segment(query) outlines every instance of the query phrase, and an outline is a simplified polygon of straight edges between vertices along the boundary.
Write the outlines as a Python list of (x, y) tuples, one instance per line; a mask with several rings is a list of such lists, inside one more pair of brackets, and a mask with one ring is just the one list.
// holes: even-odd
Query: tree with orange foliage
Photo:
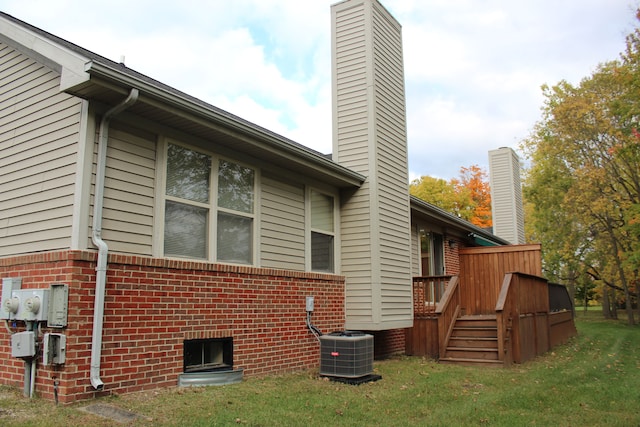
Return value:
[(480, 227), (484, 228), (492, 226), (491, 203), (490, 189), (487, 172), (476, 164), (469, 167), (461, 167), (459, 178), (453, 178), (448, 181), (428, 176), (424, 176), (411, 182), (410, 187), (410, 194), (447, 211)]
[(473, 165), (469, 167), (461, 167), (459, 180), (453, 178), (451, 182), (458, 190), (470, 195), (471, 203), (470, 208), (472, 212), (470, 222), (479, 227), (484, 228), (492, 227), (491, 198), (491, 192), (487, 172), (478, 165)]

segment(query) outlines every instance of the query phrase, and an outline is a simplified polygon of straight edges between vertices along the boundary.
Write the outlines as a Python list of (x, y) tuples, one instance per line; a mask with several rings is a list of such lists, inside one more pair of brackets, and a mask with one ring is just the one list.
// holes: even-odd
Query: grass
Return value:
[[(423, 358), (403, 357), (375, 363), (376, 372), (384, 377), (380, 381), (354, 386), (319, 379), (314, 371), (261, 378), (248, 378), (240, 384), (217, 387), (179, 388), (109, 397), (100, 402), (139, 413), (142, 417), (130, 425), (139, 426), (358, 426), (362, 425), (401, 426), (429, 425), (434, 426), (548, 426), (640, 426), (640, 327), (627, 327), (624, 321), (603, 321), (599, 312), (578, 313), (577, 325), (579, 336), (534, 361), (506, 369), (489, 369), (443, 365)], [(19, 390), (0, 387), (0, 424), (20, 426), (111, 426), (115, 422), (78, 410), (90, 402), (58, 407), (47, 401), (23, 399)]]

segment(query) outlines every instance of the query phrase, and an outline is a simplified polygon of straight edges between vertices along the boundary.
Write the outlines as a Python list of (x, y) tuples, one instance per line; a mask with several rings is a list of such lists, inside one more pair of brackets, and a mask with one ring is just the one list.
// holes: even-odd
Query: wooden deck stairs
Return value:
[(440, 363), (479, 366), (503, 366), (503, 362), (499, 361), (498, 346), (497, 319), (495, 315), (468, 315), (457, 318), (446, 346), (444, 357), (440, 357)]
[(551, 283), (542, 276), (541, 246), (529, 244), (488, 247), (464, 247), (458, 249), (459, 263), (459, 274), (446, 276), (417, 276), (413, 278), (413, 326), (405, 329), (405, 352), (409, 355), (430, 357), (444, 363), (483, 366), (507, 366), (523, 363), (545, 353), (555, 346), (563, 343), (577, 334), (573, 314), (573, 302), (565, 286)]

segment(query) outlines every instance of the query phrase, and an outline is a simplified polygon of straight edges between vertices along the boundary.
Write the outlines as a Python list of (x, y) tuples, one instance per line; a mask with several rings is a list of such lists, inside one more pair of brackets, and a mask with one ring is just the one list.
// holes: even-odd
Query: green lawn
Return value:
[[(315, 372), (247, 379), (240, 384), (220, 387), (163, 390), (106, 398), (103, 403), (133, 411), (142, 416), (130, 426), (201, 426), (234, 425), (257, 426), (527, 426), (640, 426), (640, 327), (627, 327), (624, 321), (603, 321), (599, 312), (589, 311), (586, 315), (578, 311), (578, 338), (533, 361), (507, 369), (494, 369), (441, 365), (423, 358), (405, 357), (375, 363), (376, 372), (383, 376), (382, 380), (358, 386), (345, 385), (318, 378)], [(47, 401), (22, 399), (20, 390), (0, 388), (0, 424), (24, 426), (108, 426), (116, 423), (78, 410), (90, 402), (59, 408)]]

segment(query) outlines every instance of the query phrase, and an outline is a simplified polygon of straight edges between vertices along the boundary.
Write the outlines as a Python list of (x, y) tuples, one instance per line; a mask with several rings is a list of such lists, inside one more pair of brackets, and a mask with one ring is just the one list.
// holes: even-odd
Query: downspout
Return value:
[(109, 125), (111, 118), (122, 112), (137, 101), (139, 93), (138, 89), (132, 88), (127, 98), (106, 112), (101, 120), (99, 131), (98, 149), (94, 193), (92, 236), (92, 242), (98, 249), (98, 256), (96, 268), (96, 280), (93, 325), (91, 355), (90, 380), (94, 390), (103, 390), (104, 384), (100, 377), (100, 365), (102, 341), (104, 306), (108, 251), (108, 247), (101, 235), (104, 188), (107, 149), (109, 133)]

